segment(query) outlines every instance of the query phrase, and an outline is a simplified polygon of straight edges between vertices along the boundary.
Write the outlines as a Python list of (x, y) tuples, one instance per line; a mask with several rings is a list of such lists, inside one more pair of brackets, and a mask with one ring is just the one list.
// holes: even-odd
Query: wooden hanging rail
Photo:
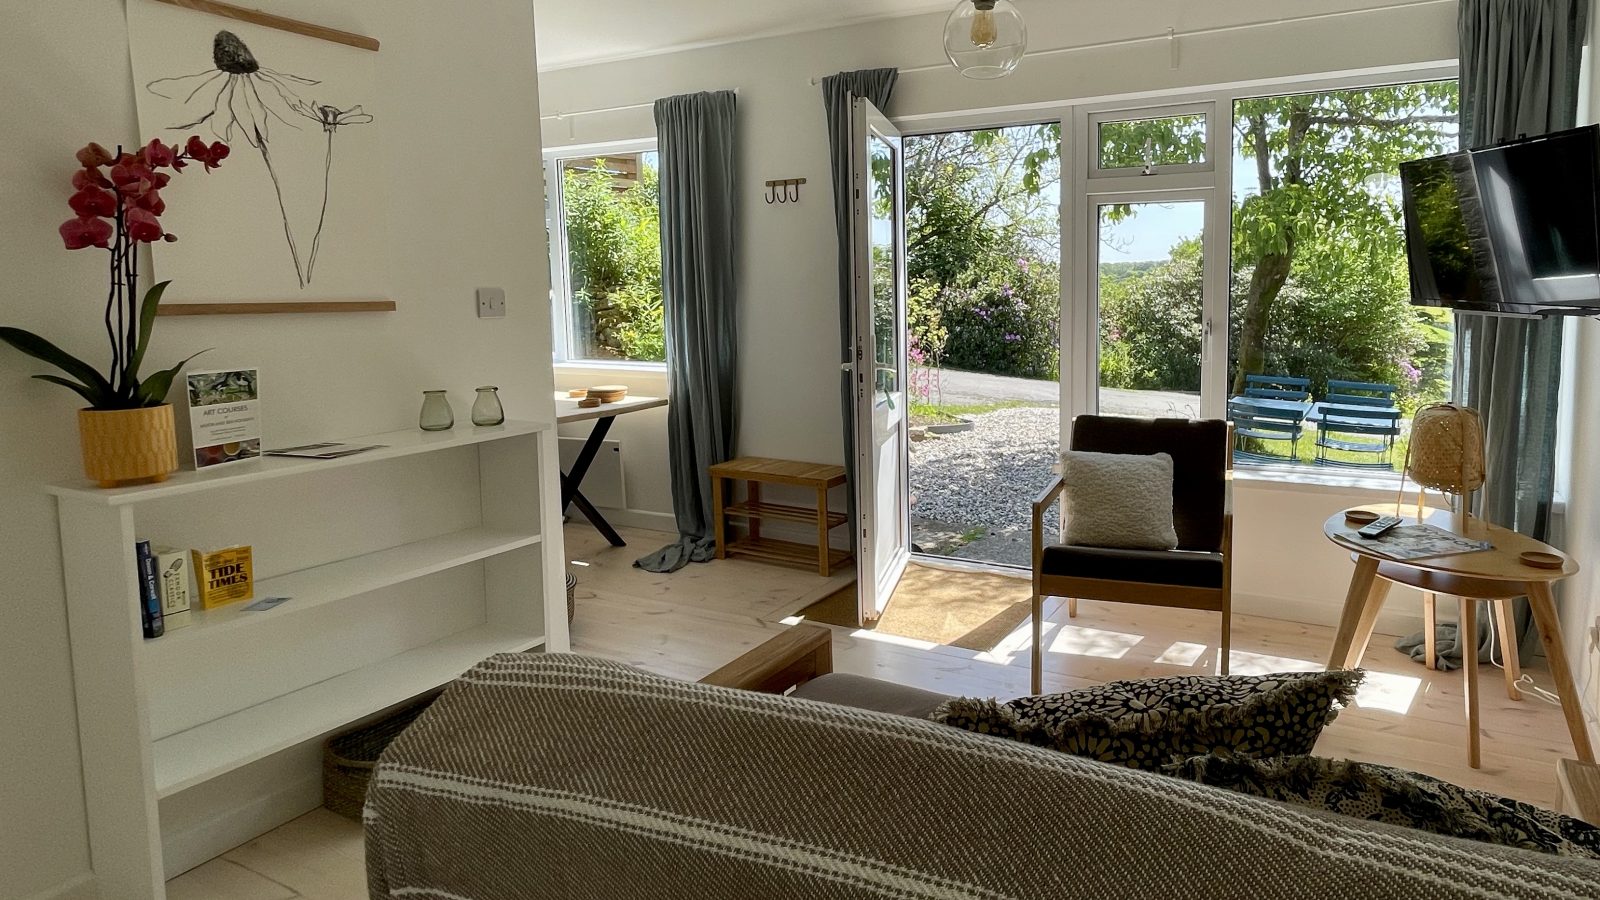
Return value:
[(396, 310), (396, 303), (392, 300), (357, 300), (353, 301), (302, 301), (215, 303), (163, 303), (158, 308), (158, 316), (258, 315), (277, 314), (379, 312), (391, 312)]
[(372, 51), (378, 51), (380, 46), (378, 39), (317, 25), (258, 10), (245, 8), (216, 0), (158, 0), (169, 5), (205, 12), (232, 19)]

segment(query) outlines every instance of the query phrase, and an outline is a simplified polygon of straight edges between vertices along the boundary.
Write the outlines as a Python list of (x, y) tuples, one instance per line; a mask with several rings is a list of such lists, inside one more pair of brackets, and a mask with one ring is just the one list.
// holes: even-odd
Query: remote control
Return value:
[(1363, 538), (1374, 539), (1379, 537), (1403, 521), (1402, 517), (1394, 516), (1384, 516), (1360, 529), (1357, 533)]

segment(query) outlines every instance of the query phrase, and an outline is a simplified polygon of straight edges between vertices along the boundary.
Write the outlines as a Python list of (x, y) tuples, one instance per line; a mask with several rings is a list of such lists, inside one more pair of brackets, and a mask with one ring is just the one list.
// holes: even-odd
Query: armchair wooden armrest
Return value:
[(781, 694), (792, 688), (833, 671), (831, 648), (831, 629), (811, 624), (798, 624), (787, 629), (701, 679), (701, 683), (767, 693)]
[(1032, 525), (1031, 530), (1032, 560), (1035, 582), (1037, 582), (1045, 543), (1043, 532), (1044, 515), (1051, 505), (1057, 502), (1066, 487), (1063, 477), (1059, 474), (1054, 476), (1046, 487), (1038, 493), (1032, 503)]

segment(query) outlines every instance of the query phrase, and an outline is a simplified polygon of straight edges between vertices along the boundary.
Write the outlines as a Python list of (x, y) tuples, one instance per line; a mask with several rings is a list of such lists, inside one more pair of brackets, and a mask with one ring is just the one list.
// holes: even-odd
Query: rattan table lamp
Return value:
[[(1422, 516), (1425, 489), (1431, 488), (1460, 499), (1459, 513), (1469, 514), (1472, 493), (1482, 487), (1486, 478), (1485, 441), (1482, 420), (1477, 410), (1453, 404), (1436, 404), (1419, 409), (1413, 420), (1400, 492), (1403, 496), (1406, 475), (1418, 484), (1418, 519)], [(1397, 506), (1402, 499), (1397, 494)]]

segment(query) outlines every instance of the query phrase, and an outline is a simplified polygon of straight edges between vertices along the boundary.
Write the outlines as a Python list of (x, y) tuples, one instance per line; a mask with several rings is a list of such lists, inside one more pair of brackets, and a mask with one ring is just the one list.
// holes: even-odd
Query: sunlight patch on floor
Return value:
[(1114, 632), (1063, 624), (1055, 637), (1048, 645), (1048, 652), (1111, 659), (1120, 659), (1145, 639), (1142, 635)]
[(1326, 667), (1321, 663), (1302, 659), (1269, 655), (1237, 650), (1232, 650), (1229, 657), (1230, 674), (1239, 675), (1261, 675), (1285, 672), (1302, 672), (1321, 671)]
[(1422, 686), (1422, 679), (1417, 677), (1368, 670), (1366, 677), (1355, 698), (1355, 704), (1361, 708), (1388, 711), (1403, 715), (1408, 713)]
[(1209, 647), (1204, 644), (1179, 641), (1172, 644), (1156, 657), (1154, 662), (1171, 665), (1189, 667), (1194, 665)]

